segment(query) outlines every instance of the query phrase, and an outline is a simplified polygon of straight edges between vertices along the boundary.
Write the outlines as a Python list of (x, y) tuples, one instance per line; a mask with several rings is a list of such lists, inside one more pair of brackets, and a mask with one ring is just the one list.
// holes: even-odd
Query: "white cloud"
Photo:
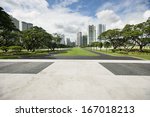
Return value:
[(146, 21), (150, 16), (150, 10), (148, 10), (144, 12), (143, 16)]
[(116, 14), (115, 13), (113, 10), (104, 10), (99, 12), (95, 15), (102, 21), (100, 22), (107, 23), (115, 23), (119, 21), (120, 19), (120, 17)]
[(8, 11), (8, 13), (12, 15), (14, 17), (22, 21), (30, 22), (45, 29), (50, 33), (62, 33), (66, 35), (66, 37), (71, 37), (73, 41), (74, 40), (76, 39), (76, 33), (81, 30), (84, 29), (91, 18), (87, 16), (84, 16), (77, 12), (76, 13), (72, 12), (66, 7), (64, 6), (67, 6), (78, 1), (79, 0), (62, 0), (62, 1), (59, 5), (62, 7), (48, 8), (48, 4), (46, 0), (5, 0), (1, 0), (0, 3), (3, 8)]
[[(50, 33), (61, 33), (66, 35), (66, 37), (70, 37), (72, 40), (76, 40), (76, 33), (79, 31), (83, 31), (85, 34), (87, 31), (88, 24), (92, 24), (96, 25), (99, 23), (104, 23), (106, 24), (108, 29), (113, 28), (121, 28), (127, 23), (136, 23), (144, 21), (149, 15), (149, 10), (147, 10), (143, 4), (134, 0), (127, 0), (124, 2), (121, 0), (123, 2), (119, 4), (106, 3), (98, 9), (96, 14), (97, 18), (82, 15), (80, 12), (74, 12), (69, 9), (68, 6), (79, 1), (80, 0), (58, 0), (57, 4), (56, 4), (51, 7), (49, 5), (47, 1), (48, 0), (0, 0), (0, 4), (9, 14), (18, 19), (22, 21), (30, 22), (45, 29), (46, 30)], [(119, 9), (123, 10), (122, 14), (118, 14)], [(137, 5), (133, 7), (132, 4), (135, 2)], [(133, 11), (134, 7), (136, 9), (141, 9)], [(141, 1), (143, 0), (139, 0), (137, 1)], [(125, 10), (122, 9), (124, 8)]]
[(96, 16), (97, 16), (100, 21), (105, 23), (107, 24), (107, 28), (121, 28), (126, 24), (135, 24), (146, 21), (149, 16), (149, 0), (121, 0), (116, 3), (117, 2), (107, 2), (98, 8)]
[(107, 25), (107, 29), (118, 28), (123, 28), (124, 25), (119, 15), (118, 15), (112, 10), (103, 10), (101, 11), (96, 13), (96, 15), (100, 22)]
[(60, 1), (55, 5), (52, 7), (65, 7), (70, 5), (79, 1), (80, 0), (62, 0)]

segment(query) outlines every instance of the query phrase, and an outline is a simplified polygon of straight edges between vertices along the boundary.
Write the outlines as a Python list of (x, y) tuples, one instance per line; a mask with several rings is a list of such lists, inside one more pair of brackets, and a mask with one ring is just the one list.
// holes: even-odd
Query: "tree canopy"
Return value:
[(0, 29), (3, 30), (9, 30), (7, 31), (17, 30), (15, 26), (12, 22), (12, 21), (10, 17), (4, 10), (1, 6), (0, 8)]
[(113, 49), (117, 49), (118, 48), (123, 47), (127, 49), (129, 49), (130, 46), (131, 48), (131, 49), (136, 45), (140, 46), (139, 47), (139, 50), (142, 51), (143, 47), (149, 44), (150, 44), (150, 20), (148, 20), (145, 22), (134, 25), (127, 24), (122, 30), (118, 29), (116, 29), (108, 30), (99, 35), (99, 39), (103, 39), (110, 42), (113, 48)]

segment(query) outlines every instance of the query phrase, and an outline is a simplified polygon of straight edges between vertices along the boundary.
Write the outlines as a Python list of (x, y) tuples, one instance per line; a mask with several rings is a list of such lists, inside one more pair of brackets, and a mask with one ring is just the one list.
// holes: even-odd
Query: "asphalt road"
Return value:
[(90, 50), (88, 50), (88, 51), (98, 54), (100, 56), (98, 56), (100, 60), (140, 60), (140, 59), (132, 57), (122, 56), (113, 56), (101, 53)]
[(0, 62), (0, 73), (14, 73), (29, 74), (36, 74), (38, 73), (45, 68), (52, 64), (52, 62)]
[(142, 76), (140, 75), (144, 76), (142, 75), (146, 76), (150, 76), (150, 64), (146, 63), (99, 63), (102, 65), (110, 71), (116, 75), (135, 75)]
[(75, 59), (79, 60), (77, 59), (88, 60), (139, 60), (141, 59), (131, 57), (121, 56), (113, 56), (100, 53), (88, 50), (91, 52), (98, 54), (98, 56), (55, 56), (56, 54), (49, 55), (43, 56), (29, 57), (22, 57), (22, 59), (74, 59), (77, 60)]

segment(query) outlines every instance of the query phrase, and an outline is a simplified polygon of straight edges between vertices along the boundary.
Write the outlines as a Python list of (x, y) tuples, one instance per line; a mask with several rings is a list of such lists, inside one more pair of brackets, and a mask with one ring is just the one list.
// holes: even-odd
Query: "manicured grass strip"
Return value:
[(93, 50), (100, 53), (107, 54), (113, 56), (125, 56), (138, 58), (146, 60), (150, 60), (150, 53), (138, 52), (128, 52), (128, 54), (123, 54), (120, 52), (121, 53), (115, 52), (110, 51), (112, 50), (108, 50), (106, 53), (106, 50)]
[(41, 56), (45, 56), (49, 54), (51, 52), (43, 50), (42, 50), (38, 50), (34, 52), (25, 51), (17, 52), (18, 53), (14, 52), (10, 52), (12, 51), (6, 53), (0, 52), (0, 59), (17, 59), (21, 58), (25, 56), (26, 57), (32, 57)]
[(99, 56), (97, 54), (93, 53), (78, 47), (74, 48), (73, 48), (63, 53), (57, 54), (57, 56)]

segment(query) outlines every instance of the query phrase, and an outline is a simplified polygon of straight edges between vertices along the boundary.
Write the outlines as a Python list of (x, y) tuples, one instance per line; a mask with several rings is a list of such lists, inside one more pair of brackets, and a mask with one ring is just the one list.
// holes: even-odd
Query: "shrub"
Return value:
[(22, 49), (24, 49), (20, 46), (10, 46), (9, 48), (14, 52), (21, 52)]
[(113, 53), (117, 51), (115, 49), (111, 49), (111, 50)]
[(126, 51), (120, 51), (116, 53), (123, 54), (128, 54), (128, 52)]
[(0, 49), (4, 52), (8, 52), (9, 48), (6, 46), (1, 46)]

